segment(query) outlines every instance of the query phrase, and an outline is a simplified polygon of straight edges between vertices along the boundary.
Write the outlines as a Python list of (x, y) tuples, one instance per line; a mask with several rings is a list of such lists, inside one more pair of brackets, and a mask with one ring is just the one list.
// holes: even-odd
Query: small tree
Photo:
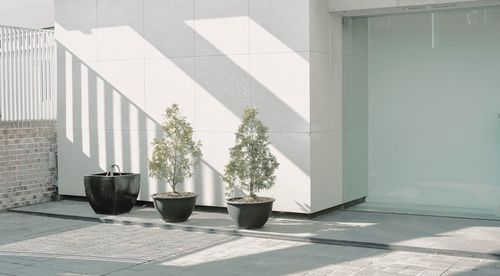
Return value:
[(254, 108), (249, 107), (245, 109), (243, 116), (243, 120), (236, 134), (236, 145), (230, 149), (230, 162), (226, 165), (224, 175), (221, 179), (227, 183), (226, 193), (230, 195), (235, 186), (249, 194), (245, 197), (256, 199), (259, 191), (271, 188), (275, 184), (276, 176), (273, 174), (279, 165), (276, 159), (271, 153), (268, 146), (270, 144), (268, 140), (267, 129), (257, 117), (258, 111)]
[(176, 185), (182, 183), (193, 175), (193, 168), (199, 161), (202, 154), (200, 149), (201, 145), (201, 141), (195, 142), (193, 139), (193, 129), (190, 124), (180, 112), (177, 104), (173, 104), (171, 107), (167, 108), (164, 116), (165, 120), (161, 126), (164, 133), (164, 137), (159, 139), (155, 138), (152, 144), (154, 148), (153, 151), (152, 159), (148, 161), (149, 175), (159, 180), (164, 178), (171, 187), (174, 194), (177, 194)]

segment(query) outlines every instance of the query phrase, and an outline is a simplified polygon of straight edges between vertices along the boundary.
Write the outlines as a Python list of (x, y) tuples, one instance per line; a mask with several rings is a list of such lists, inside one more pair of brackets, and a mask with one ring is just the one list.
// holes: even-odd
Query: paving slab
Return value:
[(500, 275), (500, 260), (482, 259), (431, 254), (302, 242), (191, 231), (134, 225), (125, 225), (48, 217), (48, 216), (0, 212), (0, 275), (30, 276), (59, 275), (131, 275), (282, 275), (371, 275)]
[(161, 219), (154, 208), (137, 206), (128, 214), (113, 216), (95, 214), (86, 201), (63, 200), (13, 209), (9, 211), (62, 218), (98, 222), (182, 230), (276, 239), (281, 240), (330, 244), (425, 253), (442, 254), (463, 257), (474, 257), (488, 259), (500, 259), (500, 221), (490, 220), (399, 214), (392, 214), (352, 211), (347, 210), (334, 212), (312, 219), (285, 218), (281, 217), (271, 218), (263, 228), (258, 230), (248, 230), (238, 229), (226, 213), (195, 211), (188, 221), (180, 223), (167, 223)]

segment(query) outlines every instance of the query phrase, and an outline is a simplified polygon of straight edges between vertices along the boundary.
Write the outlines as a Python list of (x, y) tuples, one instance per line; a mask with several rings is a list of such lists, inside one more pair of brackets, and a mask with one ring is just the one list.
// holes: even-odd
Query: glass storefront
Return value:
[(475, 9), (451, 10), (436, 12), (349, 18), (344, 18), (344, 190), (347, 201), (367, 194), (367, 202), (373, 202), (471, 208), (492, 212), (500, 211), (500, 7), (486, 7)]

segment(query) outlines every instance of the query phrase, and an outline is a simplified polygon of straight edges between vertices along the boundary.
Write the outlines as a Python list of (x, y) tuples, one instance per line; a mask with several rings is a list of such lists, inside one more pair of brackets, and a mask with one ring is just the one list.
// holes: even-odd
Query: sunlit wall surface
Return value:
[[(361, 186), (365, 179), (368, 192), (367, 201), (475, 208), (489, 212), (500, 208), (500, 120), (498, 116), (500, 107), (500, 6), (487, 8), (443, 11), (437, 12), (348, 19), (344, 21), (345, 37), (354, 39), (345, 39), (344, 46), (354, 41), (353, 49), (367, 49), (367, 58), (365, 63), (362, 53), (344, 63), (345, 83), (344, 94), (344, 124), (354, 130), (352, 140), (346, 145), (344, 158), (346, 187), (352, 184)], [(346, 23), (356, 26), (356, 28), (346, 28)]]
[[(318, 152), (334, 151), (329, 143), (319, 143), (314, 141), (332, 141), (330, 132), (333, 128), (322, 114), (328, 112), (328, 108), (311, 108), (315, 102), (324, 103), (328, 90), (328, 20), (327, 1), (227, 0), (56, 0), (56, 36), (58, 44), (58, 109), (59, 190), (61, 194), (84, 196), (82, 175), (107, 170), (113, 162), (121, 165), (124, 171), (141, 172), (141, 187), (140, 200), (151, 200), (150, 194), (167, 189), (167, 183), (148, 178), (147, 161), (152, 152), (151, 141), (161, 135), (160, 126), (165, 108), (176, 102), (195, 129), (196, 138), (202, 141), (203, 159), (193, 178), (178, 189), (199, 193), (198, 205), (225, 206), (224, 188), (220, 177), (229, 158), (229, 148), (234, 145), (234, 134), (240, 123), (244, 108), (250, 105), (259, 108), (260, 117), (268, 127), (272, 150), (280, 163), (276, 185), (270, 190), (259, 195), (276, 197), (275, 210), (306, 213), (333, 206), (329, 196), (321, 199), (322, 203), (312, 207), (311, 179), (325, 186), (331, 183), (326, 178), (332, 162), (314, 162), (327, 165), (311, 170), (312, 159), (319, 159), (310, 152), (313, 143)], [(316, 188), (318, 196), (332, 194)], [(313, 69), (323, 74), (315, 74), (313, 87), (311, 73)]]

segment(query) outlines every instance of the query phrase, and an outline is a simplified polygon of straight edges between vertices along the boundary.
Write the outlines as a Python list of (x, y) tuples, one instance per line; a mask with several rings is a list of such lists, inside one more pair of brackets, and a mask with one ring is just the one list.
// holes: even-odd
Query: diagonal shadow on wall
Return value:
[[(214, 45), (192, 29), (186, 22), (192, 20), (192, 17), (179, 19), (175, 26), (183, 26), (178, 33), (191, 32), (195, 38), (195, 43), (204, 45), (206, 52), (210, 52), (210, 57), (219, 57), (218, 62), (224, 67), (227, 72), (231, 72), (231, 76), (244, 79), (249, 78), (250, 91), (257, 91), (258, 96), (250, 97), (250, 104), (258, 107), (264, 122), (271, 120), (279, 123), (274, 125), (280, 128), (276, 131), (272, 125), (269, 133), (307, 133), (310, 129), (309, 121), (282, 100), (271, 90), (253, 76), (243, 69), (226, 54), (222, 52)], [(209, 72), (206, 77), (201, 78), (180, 64), (176, 58), (170, 58), (171, 52), (165, 49), (163, 40), (154, 36), (144, 34), (144, 24), (138, 24), (136, 19), (124, 18), (114, 21), (106, 19), (98, 19), (98, 28), (128, 27), (135, 31), (145, 42), (150, 44), (166, 58), (177, 65), (178, 69), (182, 71), (212, 96), (236, 117), (240, 118), (244, 107), (238, 94), (226, 89), (221, 89), (220, 83), (225, 81), (227, 76), (214, 74), (214, 72)], [(291, 134), (286, 141), (276, 139), (271, 141), (273, 145), (305, 174), (310, 175), (309, 157), (300, 152), (290, 149), (290, 144), (303, 144), (303, 138)], [(292, 47), (296, 48), (295, 42), (276, 33), (272, 33), (281, 43), (291, 45), (289, 53), (294, 53), (298, 58), (303, 58), (308, 62), (304, 55), (306, 51), (293, 51)], [(92, 32), (91, 28), (81, 29), (81, 25), (67, 21), (58, 23), (66, 29), (80, 31), (84, 33)], [(249, 16), (243, 13), (232, 13), (231, 17)], [(211, 81), (210, 76), (219, 78), (220, 82)], [(200, 17), (198, 14), (196, 19), (209, 19), (214, 17)], [(283, 63), (282, 67), (284, 71), (287, 65)], [(194, 56), (194, 50), (195, 44), (192, 50), (192, 56)], [(261, 21), (257, 17), (256, 22)], [(308, 90), (303, 92), (308, 94)]]
[[(65, 162), (60, 162), (60, 171), (66, 171), (61, 177), (67, 173), (79, 175), (86, 175), (92, 173), (100, 173), (104, 169), (109, 169), (111, 164), (119, 164), (123, 171), (141, 172), (141, 192), (140, 199), (149, 200), (150, 193), (158, 191), (165, 191), (167, 186), (165, 181), (157, 182), (148, 178), (147, 159), (152, 139), (162, 135), (160, 123), (151, 118), (145, 111), (121, 93), (118, 89), (108, 82), (89, 65), (81, 60), (62, 44), (58, 43), (58, 55), (60, 59), (58, 63), (58, 90), (66, 93), (58, 93), (58, 138), (60, 147), (59, 154)], [(195, 174), (191, 182), (184, 185), (192, 187), (203, 196), (204, 187), (202, 183), (204, 178), (211, 177), (213, 187), (205, 193), (215, 202), (219, 204), (223, 203), (223, 186), (220, 179), (220, 173), (202, 159), (202, 164), (196, 168)], [(130, 126), (131, 118), (137, 119), (136, 128)], [(83, 194), (83, 180), (80, 189), (72, 192), (76, 194)], [(71, 164), (84, 164), (84, 167), (75, 167)], [(152, 125), (153, 129), (146, 129), (146, 125)], [(66, 180), (62, 178), (61, 183)]]

